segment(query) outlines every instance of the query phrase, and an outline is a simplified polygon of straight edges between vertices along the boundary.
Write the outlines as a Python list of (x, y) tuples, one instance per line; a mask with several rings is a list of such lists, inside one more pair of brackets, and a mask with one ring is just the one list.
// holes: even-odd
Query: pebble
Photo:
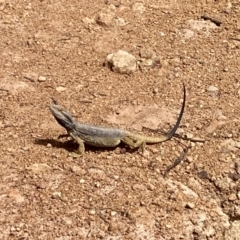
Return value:
[(228, 199), (230, 200), (228, 201), (233, 201), (237, 200), (237, 198), (235, 194), (230, 194)]
[(56, 91), (61, 92), (65, 91), (67, 88), (65, 87), (60, 86), (56, 88)]
[(86, 181), (84, 179), (80, 179), (79, 183), (80, 182), (82, 184)]
[(210, 85), (212, 86), (208, 86), (210, 87), (206, 90), (209, 92), (214, 92), (218, 91), (218, 88), (216, 86)]
[(100, 187), (100, 183), (99, 182), (95, 182), (95, 184), (94, 184), (96, 188), (99, 188)]
[(141, 62), (140, 60), (141, 66), (156, 68), (160, 68), (162, 65), (161, 60), (160, 62), (160, 58), (159, 55), (158, 57), (156, 52), (150, 49), (142, 49), (140, 52)]
[(86, 17), (82, 19), (82, 22), (86, 25), (94, 24), (95, 22), (95, 20), (91, 18)]
[(51, 194), (53, 195), (52, 196), (54, 199), (61, 198), (61, 192), (55, 192)]
[(118, 180), (119, 178), (119, 176), (117, 175), (115, 175), (113, 176), (115, 180)]
[(114, 14), (110, 13), (106, 13), (100, 12), (96, 20), (96, 21), (99, 25), (106, 26), (111, 26), (114, 16)]
[(111, 211), (111, 216), (114, 216), (118, 213), (116, 211)]
[(188, 203), (186, 203), (186, 207), (190, 208), (191, 209), (195, 208), (195, 204), (190, 202)]
[(142, 14), (144, 13), (146, 9), (143, 4), (144, 3), (138, 2), (134, 3), (132, 6), (132, 10), (135, 12)]
[(124, 19), (119, 17), (115, 17), (114, 22), (115, 20), (116, 25), (117, 25), (122, 27), (127, 25), (127, 23)]
[(191, 156), (187, 156), (186, 159), (188, 163), (194, 162), (193, 161), (193, 157)]
[(135, 57), (127, 52), (122, 50), (120, 50), (115, 53), (109, 54), (106, 58), (106, 64), (112, 71), (123, 74), (130, 74), (137, 70), (137, 61)]
[(154, 191), (155, 187), (153, 184), (148, 184), (147, 189), (151, 191)]
[(91, 215), (95, 215), (96, 211), (92, 209), (92, 210), (89, 211), (90, 216)]
[(47, 80), (48, 79), (44, 76), (39, 76), (38, 80), (39, 82), (43, 82)]

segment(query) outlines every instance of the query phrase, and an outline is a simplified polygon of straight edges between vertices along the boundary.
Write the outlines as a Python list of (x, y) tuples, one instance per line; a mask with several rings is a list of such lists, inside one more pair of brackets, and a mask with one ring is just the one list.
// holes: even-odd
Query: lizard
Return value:
[(163, 142), (171, 139), (174, 135), (180, 124), (184, 111), (186, 99), (186, 91), (184, 83), (183, 86), (183, 101), (180, 113), (178, 119), (173, 127), (168, 133), (157, 136), (148, 136), (139, 134), (126, 130), (115, 128), (105, 127), (82, 123), (75, 120), (72, 116), (65, 108), (58, 104), (58, 102), (53, 99), (53, 103), (48, 107), (56, 120), (62, 127), (66, 129), (67, 133), (77, 142), (79, 146), (77, 152), (77, 156), (81, 156), (85, 150), (85, 144), (97, 147), (114, 147), (118, 146), (121, 142), (127, 145), (132, 149), (143, 147), (147, 144), (154, 144)]

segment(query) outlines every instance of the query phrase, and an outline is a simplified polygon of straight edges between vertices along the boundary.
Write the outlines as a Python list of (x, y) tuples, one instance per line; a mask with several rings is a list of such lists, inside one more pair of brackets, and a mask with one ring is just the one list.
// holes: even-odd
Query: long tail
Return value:
[(186, 99), (186, 91), (184, 83), (183, 84), (183, 92), (184, 90), (183, 102), (181, 110), (179, 116), (175, 125), (166, 135), (167, 140), (173, 137), (173, 136), (176, 132), (179, 126), (184, 112)]
[(75, 122), (73, 118), (70, 113), (66, 110), (54, 100), (53, 99), (54, 104), (50, 105), (49, 108), (54, 117), (58, 123), (68, 131), (74, 129), (75, 125)]

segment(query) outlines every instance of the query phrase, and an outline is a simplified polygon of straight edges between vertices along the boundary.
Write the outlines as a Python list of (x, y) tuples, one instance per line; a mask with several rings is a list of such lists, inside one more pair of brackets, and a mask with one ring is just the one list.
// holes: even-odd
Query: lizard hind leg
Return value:
[(138, 148), (139, 151), (138, 151), (140, 155), (144, 156), (145, 154), (145, 150), (146, 142), (144, 140), (132, 137), (128, 137), (130, 136), (126, 137), (122, 140), (122, 141), (132, 149), (134, 149)]
[(142, 139), (140, 138), (127, 136), (127, 138), (126, 136), (123, 140), (122, 138), (122, 142), (123, 142), (127, 145), (132, 149), (140, 148), (138, 149), (140, 149), (142, 154), (144, 155), (145, 145), (146, 147), (146, 142)]
[(144, 144), (146, 143), (142, 140), (142, 139), (129, 136), (127, 136), (123, 138), (122, 141), (124, 143), (130, 147), (132, 149), (139, 148)]

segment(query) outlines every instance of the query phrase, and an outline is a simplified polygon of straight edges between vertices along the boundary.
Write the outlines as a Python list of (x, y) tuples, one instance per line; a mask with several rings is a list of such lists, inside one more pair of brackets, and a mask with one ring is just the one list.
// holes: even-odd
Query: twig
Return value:
[(87, 100), (83, 99), (79, 101), (82, 103), (93, 103), (91, 102), (93, 101), (89, 100), (85, 99)]
[(22, 78), (24, 78), (32, 82), (35, 82), (35, 80), (29, 77), (25, 76)]
[(228, 39), (233, 40), (240, 41), (240, 38), (229, 37), (231, 38)]
[(222, 23), (223, 22), (219, 20), (208, 15), (205, 14), (200, 17), (205, 20), (209, 20), (214, 23), (218, 26), (220, 26)]

